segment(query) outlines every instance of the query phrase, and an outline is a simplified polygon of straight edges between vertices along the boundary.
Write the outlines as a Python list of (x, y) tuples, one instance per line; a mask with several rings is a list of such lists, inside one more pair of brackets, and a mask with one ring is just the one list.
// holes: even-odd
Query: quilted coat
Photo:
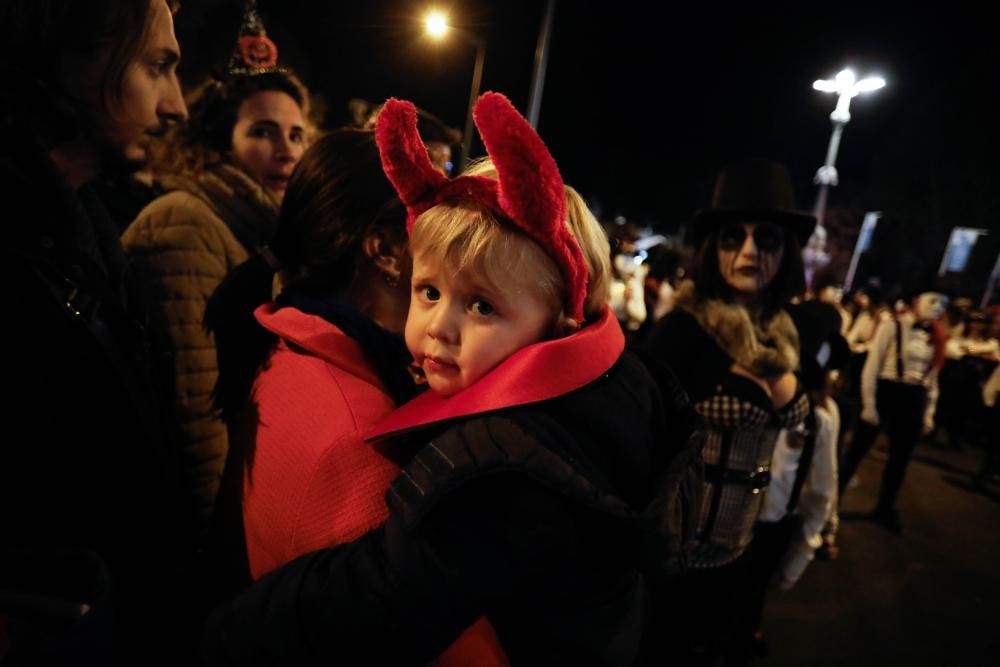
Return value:
[(213, 393), (219, 372), (213, 336), (203, 325), (207, 300), (228, 272), (257, 252), (269, 239), (277, 218), (278, 202), (241, 169), (224, 163), (197, 175), (172, 176), (162, 182), (170, 191), (147, 206), (123, 234), (122, 240), (137, 275), (147, 290), (154, 309), (151, 315), (154, 334), (162, 337), (173, 371), (173, 417), (189, 498), (198, 514), (202, 534), (206, 534), (227, 451), (227, 430), (213, 404)]

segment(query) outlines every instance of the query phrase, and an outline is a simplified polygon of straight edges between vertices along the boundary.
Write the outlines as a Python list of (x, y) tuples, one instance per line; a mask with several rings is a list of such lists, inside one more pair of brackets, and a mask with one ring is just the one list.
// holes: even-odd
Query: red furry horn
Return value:
[(499, 203), (503, 212), (545, 249), (556, 262), (567, 281), (570, 316), (582, 322), (587, 280), (587, 266), (578, 243), (566, 224), (566, 204), (564, 184), (555, 161), (539, 136), (505, 96), (489, 91), (480, 97), (474, 108), (474, 118), (481, 137), (499, 175)]
[(497, 171), (499, 180), (476, 176), (463, 176), (450, 180), (434, 168), (417, 130), (416, 108), (409, 102), (393, 99), (387, 100), (376, 122), (376, 139), (385, 173), (408, 209), (408, 230), (421, 213), (442, 202), (468, 200), (479, 202), (507, 218), (539, 244), (556, 262), (567, 283), (567, 309), (570, 317), (582, 322), (587, 283), (587, 267), (580, 247), (566, 224), (566, 207), (564, 185), (555, 162), (540, 138), (505, 96), (496, 93), (486, 93), (480, 97), (474, 108), (474, 117), (484, 143)]
[(408, 211), (407, 229), (411, 229), (414, 220), (433, 203), (436, 194), (449, 180), (435, 169), (417, 130), (417, 116), (414, 104), (391, 97), (382, 108), (376, 122), (376, 139), (384, 171)]

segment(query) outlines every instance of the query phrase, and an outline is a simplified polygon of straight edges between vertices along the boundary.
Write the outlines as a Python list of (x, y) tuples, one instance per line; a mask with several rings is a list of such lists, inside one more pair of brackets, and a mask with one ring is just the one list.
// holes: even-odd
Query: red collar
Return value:
[(624, 350), (624, 336), (611, 308), (607, 307), (599, 320), (568, 337), (531, 345), (519, 350), (474, 384), (447, 399), (432, 391), (428, 391), (392, 412), (365, 435), (365, 439), (370, 441), (454, 419), (555, 398), (586, 385), (598, 378), (616, 362)]

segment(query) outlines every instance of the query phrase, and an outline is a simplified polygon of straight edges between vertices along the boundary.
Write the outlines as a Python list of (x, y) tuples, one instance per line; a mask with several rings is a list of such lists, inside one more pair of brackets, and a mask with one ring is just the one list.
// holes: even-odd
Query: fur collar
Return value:
[(760, 377), (773, 377), (797, 369), (799, 358), (799, 335), (792, 320), (784, 310), (779, 311), (767, 322), (754, 321), (746, 309), (741, 306), (714, 299), (706, 299), (699, 296), (692, 281), (685, 281), (678, 290), (676, 305), (693, 315), (705, 332), (711, 336), (734, 361)]

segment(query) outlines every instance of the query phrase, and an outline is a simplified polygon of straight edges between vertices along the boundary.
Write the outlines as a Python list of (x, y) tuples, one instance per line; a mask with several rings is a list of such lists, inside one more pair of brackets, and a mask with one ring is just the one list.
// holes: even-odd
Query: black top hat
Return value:
[(703, 240), (723, 223), (732, 221), (753, 222), (771, 222), (781, 224), (796, 235), (801, 246), (805, 246), (815, 226), (816, 218), (811, 212), (798, 210), (795, 203), (794, 190), (789, 172), (783, 165), (769, 160), (753, 159), (730, 164), (719, 176), (716, 183), (710, 208), (696, 212), (692, 223), (691, 238), (695, 247), (699, 246)]

